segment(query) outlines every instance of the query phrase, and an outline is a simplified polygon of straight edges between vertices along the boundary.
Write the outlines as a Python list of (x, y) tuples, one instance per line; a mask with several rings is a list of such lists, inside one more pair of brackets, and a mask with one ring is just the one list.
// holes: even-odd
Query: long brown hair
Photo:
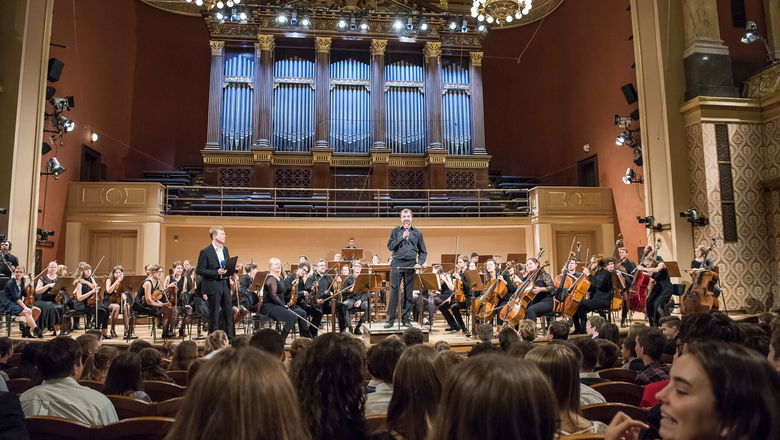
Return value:
[(557, 430), (557, 412), (553, 394), (547, 379), (533, 363), (501, 354), (485, 354), (470, 358), (454, 369), (445, 384), (441, 401), (429, 435), (428, 440), (502, 440), (506, 439), (551, 440)]
[(308, 440), (309, 436), (304, 429), (295, 392), (282, 364), (276, 359), (252, 347), (244, 347), (240, 349), (226, 348), (209, 360), (203, 363), (201, 370), (187, 390), (183, 404), (176, 417), (176, 420), (165, 440), (192, 440), (222, 438), (234, 440)]
[(169, 371), (174, 370), (188, 370), (193, 361), (198, 358), (198, 347), (196, 342), (189, 340), (184, 340), (176, 348), (171, 363), (169, 367)]
[(436, 367), (436, 360), (440, 354), (432, 347), (419, 344), (408, 348), (400, 355), (393, 377), (393, 391), (387, 413), (387, 425), (389, 429), (402, 434), (406, 440), (424, 440), (427, 434), (430, 423), (434, 416), (436, 407), (440, 399), (444, 378)]
[[(579, 376), (580, 364), (575, 349), (563, 344), (549, 344), (544, 346), (538, 347), (526, 354), (525, 359), (534, 363), (549, 379), (556, 398), (558, 410), (567, 414), (580, 413), (580, 385)], [(570, 423), (575, 424), (577, 420), (570, 420)]]

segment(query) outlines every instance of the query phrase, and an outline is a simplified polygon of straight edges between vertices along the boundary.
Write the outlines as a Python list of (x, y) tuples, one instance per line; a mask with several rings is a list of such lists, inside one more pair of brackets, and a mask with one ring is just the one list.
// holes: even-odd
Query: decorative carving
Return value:
[(455, 170), (448, 170), (446, 174), (447, 182), (447, 189), (474, 189), (476, 185), (475, 171)]
[(255, 55), (257, 58), (261, 58), (262, 50), (262, 44), (258, 42), (256, 42), (255, 44), (254, 42), (255, 51)]
[(479, 67), (482, 65), (482, 61), (484, 54), (483, 52), (479, 52), (473, 51), (475, 52), (470, 52), (471, 65), (475, 67)]
[(275, 46), (275, 41), (273, 35), (262, 34), (258, 34), (257, 36), (260, 47), (262, 51), (273, 51)]
[(441, 43), (447, 47), (468, 47), (481, 48), (481, 41), (483, 37), (466, 33), (456, 32), (458, 33), (445, 33), (441, 34)]
[[(420, 189), (425, 187), (424, 180), (424, 170), (420, 169), (406, 170), (397, 170), (390, 169), (390, 188), (395, 189), (405, 190)], [(394, 198), (408, 199), (409, 198), (421, 198), (425, 197), (425, 191), (391, 191), (390, 195)]]
[(239, 168), (232, 167), (228, 168), (219, 168), (218, 171), (217, 178), (218, 186), (227, 187), (251, 187), (251, 169), (247, 168)]
[(211, 165), (252, 165), (252, 154), (249, 152), (238, 152), (216, 151), (210, 151), (206, 152), (203, 152), (203, 163)]
[(318, 53), (320, 52), (329, 53), (331, 48), (332, 38), (330, 37), (315, 37), (315, 46)]
[(311, 188), (311, 170), (304, 168), (278, 168), (275, 170), (276, 184), (276, 188), (296, 188), (296, 190), (279, 190), (277, 195), (284, 197), (309, 197), (312, 191), (304, 191), (299, 188)]
[(374, 56), (384, 55), (387, 44), (387, 40), (379, 39), (372, 39), (370, 47), (371, 55)]
[(212, 56), (219, 56), (223, 55), (224, 45), (224, 41), (214, 40), (210, 40), (209, 44), (211, 48), (211, 52)]
[(425, 58), (437, 57), (441, 56), (441, 49), (442, 43), (437, 41), (432, 41), (426, 43), (424, 47), (424, 54)]
[(773, 64), (772, 66), (749, 78), (745, 83), (745, 94), (747, 98), (764, 98), (774, 94), (780, 92), (780, 64)]

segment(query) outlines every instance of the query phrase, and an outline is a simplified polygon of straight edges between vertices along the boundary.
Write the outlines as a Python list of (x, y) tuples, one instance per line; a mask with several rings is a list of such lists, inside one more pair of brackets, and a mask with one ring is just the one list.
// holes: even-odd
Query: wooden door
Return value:
[[(569, 254), (573, 240), (576, 236), (576, 241), (581, 244), (581, 250), (578, 256), (578, 263), (585, 260), (588, 249), (590, 249), (590, 255), (601, 250), (595, 250), (593, 246), (595, 242), (595, 233), (592, 231), (587, 232), (577, 231), (556, 231), (556, 238), (555, 266), (550, 268), (550, 272), (554, 274), (559, 274), (563, 265)], [(578, 264), (578, 270), (582, 270), (582, 264)]]
[(112, 268), (117, 265), (122, 265), (126, 274), (137, 274), (136, 259), (137, 235), (136, 231), (116, 230), (114, 231), (94, 231), (90, 234), (91, 246), (90, 258), (88, 262), (94, 266), (103, 258), (103, 262), (98, 270), (100, 276), (109, 273)]

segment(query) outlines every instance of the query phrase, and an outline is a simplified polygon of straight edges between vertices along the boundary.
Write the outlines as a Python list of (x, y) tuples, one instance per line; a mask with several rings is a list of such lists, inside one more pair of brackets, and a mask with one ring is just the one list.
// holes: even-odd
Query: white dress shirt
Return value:
[(606, 403), (606, 400), (602, 394), (590, 387), (584, 384), (580, 384), (580, 406), (602, 403)]
[(226, 261), (225, 257), (224, 256), (224, 248), (223, 246), (219, 246), (213, 245), (219, 261), (220, 263)]
[(366, 395), (366, 398), (364, 414), (365, 416), (386, 414), (392, 397), (393, 389), (391, 384), (380, 382), (376, 387), (375, 392)]
[(105, 425), (118, 421), (118, 417), (114, 407), (110, 400), (103, 394), (90, 388), (79, 385), (77, 381), (71, 377), (47, 380), (40, 385), (31, 388), (20, 396), (21, 405), (25, 416), (51, 416), (64, 418), (90, 425)]

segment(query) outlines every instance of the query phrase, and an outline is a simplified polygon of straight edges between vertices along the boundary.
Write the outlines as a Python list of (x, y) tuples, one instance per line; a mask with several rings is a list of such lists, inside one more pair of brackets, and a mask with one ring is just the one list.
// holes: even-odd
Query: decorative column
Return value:
[(212, 57), (211, 62), (210, 81), (208, 111), (207, 139), (205, 146), (206, 150), (220, 150), (221, 108), (223, 93), (224, 71), (223, 52), (224, 54), (224, 41), (211, 40), (210, 43)]
[(255, 139), (254, 146), (264, 148), (270, 148), (271, 144), (270, 140), (272, 136), (272, 114), (271, 110), (272, 106), (273, 90), (273, 65), (275, 41), (273, 35), (264, 35), (258, 34), (258, 42), (254, 44), (256, 58), (255, 63), (253, 121), (253, 139)]
[(370, 46), (371, 54), (371, 109), (373, 149), (383, 149), (386, 147), (385, 140), (385, 110), (384, 87), (384, 55), (387, 44), (387, 40), (373, 39)]
[(686, 87), (685, 100), (698, 96), (739, 97), (738, 91), (734, 86), (729, 50), (720, 38), (717, 4), (717, 0), (683, 0), (682, 5), (683, 11), (684, 44), (683, 59)]
[(483, 99), (482, 73), (481, 68), (483, 56), (483, 52), (470, 52), (470, 85), (471, 105), (473, 126), (472, 127), (472, 142), (473, 146), (472, 151), (473, 154), (487, 154), (485, 146), (484, 114)]
[(780, 0), (764, 0), (764, 9), (766, 24), (767, 42), (768, 42), (774, 58), (776, 59), (780, 59)]
[(329, 95), (330, 91), (329, 76), (329, 56), (332, 40), (330, 37), (315, 37), (316, 55), (315, 102), (315, 146), (319, 148), (327, 148), (329, 143)]
[(427, 42), (424, 48), (425, 70), (425, 102), (427, 110), (427, 132), (429, 144), (428, 149), (431, 150), (442, 149), (442, 125), (441, 121), (442, 113), (442, 90), (440, 68), (441, 42)]

